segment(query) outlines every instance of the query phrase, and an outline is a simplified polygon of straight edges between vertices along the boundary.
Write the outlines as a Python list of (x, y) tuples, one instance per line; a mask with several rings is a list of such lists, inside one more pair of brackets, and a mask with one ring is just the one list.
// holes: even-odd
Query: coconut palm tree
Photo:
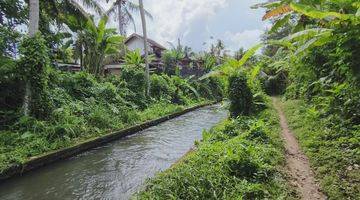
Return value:
[[(139, 5), (128, 0), (116, 0), (113, 4), (108, 10), (105, 14), (109, 16), (114, 13), (115, 13), (117, 14), (118, 26), (119, 35), (120, 34), (124, 36), (126, 35), (126, 27), (128, 23), (132, 23), (134, 27), (134, 30), (136, 30), (135, 22), (132, 13), (134, 12), (138, 12), (140, 11), (140, 7)], [(148, 11), (144, 10), (146, 16), (152, 19), (151, 15)], [(109, 0), (106, 1), (109, 2)]]
[(147, 96), (150, 96), (150, 81), (149, 68), (148, 51), (147, 33), (146, 25), (145, 12), (142, 0), (139, 0), (139, 5), (141, 18), (142, 24), (143, 34), (144, 42), (145, 60), (146, 74), (145, 74), (147, 85), (146, 92)]
[[(39, 0), (29, 0), (29, 27), (28, 25), (29, 31), (29, 35), (30, 37), (34, 37), (39, 28)], [(29, 108), (31, 96), (31, 85), (29, 81), (27, 79), (25, 86), (25, 92), (23, 106), (24, 115), (26, 116), (30, 115), (29, 114), (30, 109)]]
[(39, 0), (29, 0), (29, 35), (31, 37), (35, 36), (35, 35), (39, 28)]

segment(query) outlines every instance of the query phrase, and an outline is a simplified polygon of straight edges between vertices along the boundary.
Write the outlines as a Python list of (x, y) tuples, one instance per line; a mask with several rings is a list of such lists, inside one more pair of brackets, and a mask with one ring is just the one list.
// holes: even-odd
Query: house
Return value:
[[(149, 55), (154, 55), (154, 59), (149, 64), (151, 72), (152, 71), (158, 71), (162, 69), (163, 69), (162, 56), (163, 51), (167, 50), (166, 49), (165, 47), (151, 39), (147, 38), (148, 49)], [(135, 33), (134, 33), (128, 37), (125, 41), (125, 45), (127, 46), (128, 50), (133, 51), (139, 50), (142, 55), (146, 54), (145, 53), (144, 42), (144, 38), (141, 36)], [(118, 63), (116, 64), (112, 64), (106, 65), (104, 66), (105, 74), (112, 74), (116, 75), (120, 74), (121, 65), (123, 65), (123, 63)]]
[(77, 72), (81, 71), (81, 66), (79, 64), (73, 63), (63, 63), (55, 62), (54, 65), (55, 65), (57, 69), (64, 71)]
[[(144, 42), (144, 38), (141, 36), (135, 33), (134, 33), (128, 37), (125, 41), (125, 45), (127, 46), (129, 50), (134, 51), (139, 49), (142, 55), (145, 53)], [(149, 54), (154, 54), (156, 57), (161, 58), (162, 54), (163, 51), (167, 49), (166, 48), (160, 44), (151, 39), (148, 38), (147, 41), (148, 46)]]

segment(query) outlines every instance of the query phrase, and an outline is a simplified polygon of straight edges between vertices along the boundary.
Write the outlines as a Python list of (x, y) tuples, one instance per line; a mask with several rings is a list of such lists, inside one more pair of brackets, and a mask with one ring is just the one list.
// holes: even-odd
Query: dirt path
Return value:
[(282, 130), (282, 136), (284, 140), (285, 144), (286, 154), (286, 166), (288, 174), (291, 178), (291, 182), (297, 189), (300, 195), (301, 199), (308, 200), (326, 199), (325, 195), (321, 192), (319, 187), (316, 183), (313, 172), (310, 167), (308, 159), (301, 150), (297, 141), (295, 137), (289, 128), (284, 114), (280, 105), (280, 99), (273, 97), (273, 102), (274, 106), (278, 112), (280, 117), (280, 123)]

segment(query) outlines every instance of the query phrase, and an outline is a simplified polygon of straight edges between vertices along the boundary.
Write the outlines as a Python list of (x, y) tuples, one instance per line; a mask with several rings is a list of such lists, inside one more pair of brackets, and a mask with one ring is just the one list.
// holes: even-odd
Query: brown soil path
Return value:
[(309, 200), (326, 199), (325, 195), (321, 192), (319, 187), (316, 183), (313, 171), (311, 170), (308, 159), (301, 150), (297, 141), (294, 135), (290, 130), (287, 123), (285, 116), (282, 110), (280, 101), (277, 97), (273, 97), (273, 104), (279, 114), (280, 118), (280, 123), (282, 130), (282, 134), (286, 151), (286, 164), (287, 172), (291, 179), (291, 183), (295, 186), (302, 200)]

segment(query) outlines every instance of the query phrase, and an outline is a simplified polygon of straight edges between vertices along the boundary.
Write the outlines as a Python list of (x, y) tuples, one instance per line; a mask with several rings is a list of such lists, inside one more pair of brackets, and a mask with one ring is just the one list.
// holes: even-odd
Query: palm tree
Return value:
[[(105, 14), (108, 16), (114, 13), (115, 13), (117, 14), (118, 26), (119, 35), (120, 34), (124, 36), (126, 35), (126, 27), (128, 23), (132, 23), (134, 27), (134, 30), (136, 30), (135, 21), (132, 15), (132, 12), (136, 12), (140, 11), (140, 6), (128, 0), (116, 0), (113, 4), (108, 10)], [(151, 19), (152, 17), (150, 13), (149, 12), (145, 10), (145, 15)], [(106, 1), (109, 2), (109, 0)]]
[[(39, 28), (39, 0), (29, 0), (29, 35), (30, 37), (34, 37)], [(25, 92), (23, 106), (24, 115), (26, 116), (30, 115), (29, 114), (30, 109), (29, 108), (31, 96), (31, 85), (29, 80), (26, 80), (25, 88)]]
[(39, 0), (29, 0), (29, 35), (30, 37), (34, 37), (39, 28)]
[(148, 51), (147, 33), (146, 25), (145, 14), (145, 13), (143, 5), (143, 1), (141, 0), (139, 0), (139, 4), (141, 19), (142, 23), (143, 35), (144, 41), (145, 59), (145, 64), (146, 70), (145, 75), (147, 84), (146, 93), (147, 96), (150, 96), (150, 81), (149, 68)]

